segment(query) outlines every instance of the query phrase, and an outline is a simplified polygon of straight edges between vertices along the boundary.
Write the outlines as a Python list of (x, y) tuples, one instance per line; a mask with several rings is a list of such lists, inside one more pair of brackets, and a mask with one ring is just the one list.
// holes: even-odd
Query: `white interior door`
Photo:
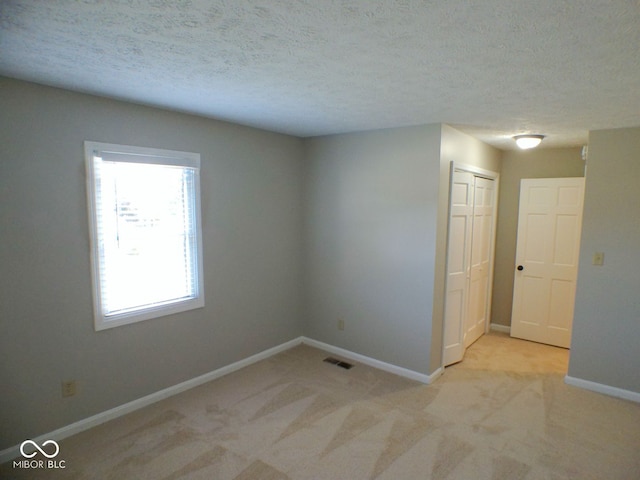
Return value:
[(468, 275), (471, 252), (471, 241), (473, 217), (474, 186), (474, 176), (467, 172), (454, 171), (452, 181), (450, 195), (450, 212), (448, 240), (445, 308), (443, 357), (444, 365), (448, 365), (461, 361), (464, 355), (464, 333), (468, 299)]
[(485, 333), (487, 322), (489, 295), (491, 289), (490, 278), (493, 245), (495, 194), (495, 181), (475, 176), (473, 214), (473, 223), (471, 245), (471, 253), (468, 310), (465, 322), (466, 329), (464, 341), (465, 347), (469, 346)]
[(521, 186), (516, 254), (516, 265), (511, 330), (511, 336), (566, 348), (570, 346), (571, 329), (573, 317), (582, 217), (584, 190), (584, 178), (555, 178), (551, 179), (522, 179)]
[(479, 176), (470, 171), (453, 170), (450, 195), (450, 211), (447, 256), (447, 269), (444, 323), (443, 364), (445, 366), (461, 361), (466, 348), (479, 338), (486, 330), (490, 304), (495, 227), (497, 181)]

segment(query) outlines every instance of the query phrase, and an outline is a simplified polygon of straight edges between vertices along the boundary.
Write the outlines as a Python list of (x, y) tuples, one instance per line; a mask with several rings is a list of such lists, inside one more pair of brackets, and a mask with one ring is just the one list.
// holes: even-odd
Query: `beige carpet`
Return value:
[(65, 459), (67, 469), (56, 471), (18, 470), (5, 463), (0, 469), (0, 478), (149, 479), (274, 479), (474, 479), (514, 480), (523, 479), (638, 480), (640, 476), (640, 405), (564, 385), (568, 356), (567, 350), (512, 339), (499, 333), (482, 337), (467, 353), (464, 362), (449, 368), (439, 380), (427, 386), (359, 364), (349, 371), (322, 361), (329, 354), (306, 346), (300, 346), (202, 386), (60, 442), (59, 459)]

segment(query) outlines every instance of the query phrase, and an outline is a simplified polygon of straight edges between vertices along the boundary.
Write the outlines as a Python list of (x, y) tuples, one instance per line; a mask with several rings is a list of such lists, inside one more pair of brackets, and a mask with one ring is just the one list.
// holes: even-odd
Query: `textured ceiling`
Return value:
[(513, 148), (512, 135), (525, 132), (546, 133), (545, 146), (584, 145), (589, 130), (640, 125), (640, 0), (599, 0), (490, 0), (376, 1), (354, 0), (0, 0), (0, 75), (212, 117), (303, 137), (427, 123), (447, 123), (502, 149)]

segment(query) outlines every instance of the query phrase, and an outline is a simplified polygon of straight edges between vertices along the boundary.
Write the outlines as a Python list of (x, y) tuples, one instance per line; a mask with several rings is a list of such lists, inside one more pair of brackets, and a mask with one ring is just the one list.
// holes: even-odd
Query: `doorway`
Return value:
[(443, 367), (462, 360), (466, 349), (488, 331), (488, 319), (490, 318), (497, 208), (497, 197), (499, 177), (497, 173), (473, 167), (452, 163), (451, 169), (449, 195), (449, 213), (447, 247), (444, 320)]

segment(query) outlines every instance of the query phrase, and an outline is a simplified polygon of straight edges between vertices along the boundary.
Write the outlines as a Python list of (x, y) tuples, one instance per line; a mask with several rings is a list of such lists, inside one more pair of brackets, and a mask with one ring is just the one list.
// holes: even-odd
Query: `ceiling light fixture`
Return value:
[(523, 135), (517, 135), (513, 137), (517, 145), (521, 149), (529, 149), (537, 147), (545, 136), (538, 134), (525, 134)]

